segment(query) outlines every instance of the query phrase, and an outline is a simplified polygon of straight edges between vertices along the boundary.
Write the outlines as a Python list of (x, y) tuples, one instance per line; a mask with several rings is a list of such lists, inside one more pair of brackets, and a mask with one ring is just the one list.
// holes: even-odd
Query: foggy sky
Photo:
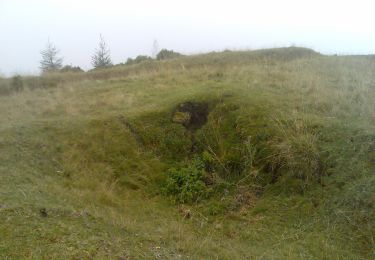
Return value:
[(375, 2), (362, 0), (350, 1), (342, 0), (338, 1), (270, 0), (246, 1), (234, 0), (229, 1), (167, 0), (152, 1), (140, 0), (127, 1), (115, 0), (98, 1), (94, 0), (0, 0), (0, 73), (7, 75), (18, 73), (23, 74), (34, 74), (39, 73), (40, 52), (45, 46), (49, 38), (59, 49), (65, 64), (79, 66), (85, 69), (91, 69), (91, 57), (98, 44), (100, 32), (110, 48), (114, 63), (125, 62), (128, 57), (134, 57), (140, 54), (151, 55), (153, 41), (157, 38), (160, 48), (172, 49), (187, 54), (227, 49), (252, 49), (294, 45), (308, 47), (327, 54), (364, 54), (375, 53)]

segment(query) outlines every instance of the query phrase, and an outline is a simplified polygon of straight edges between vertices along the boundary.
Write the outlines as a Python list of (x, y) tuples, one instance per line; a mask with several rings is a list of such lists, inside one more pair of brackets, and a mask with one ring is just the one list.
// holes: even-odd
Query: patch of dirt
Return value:
[(191, 131), (194, 131), (200, 128), (207, 123), (207, 117), (209, 112), (209, 108), (207, 103), (201, 102), (195, 102), (189, 101), (180, 104), (177, 106), (173, 114), (172, 119), (173, 122), (181, 124), (187, 129)]

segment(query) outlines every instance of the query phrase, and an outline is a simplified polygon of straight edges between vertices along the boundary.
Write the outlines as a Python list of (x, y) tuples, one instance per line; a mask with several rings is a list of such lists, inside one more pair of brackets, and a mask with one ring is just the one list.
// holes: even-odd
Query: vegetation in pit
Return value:
[(210, 192), (210, 190), (207, 186), (205, 182), (207, 178), (207, 174), (205, 170), (203, 162), (200, 159), (196, 158), (188, 165), (179, 169), (173, 168), (169, 169), (167, 174), (167, 178), (164, 192), (168, 195), (174, 196), (176, 202), (183, 203), (189, 203), (198, 202), (208, 197)]

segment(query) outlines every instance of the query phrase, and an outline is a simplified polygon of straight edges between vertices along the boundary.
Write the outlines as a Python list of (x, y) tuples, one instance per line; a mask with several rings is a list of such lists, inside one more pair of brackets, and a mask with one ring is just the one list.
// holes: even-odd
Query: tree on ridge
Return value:
[(96, 50), (93, 56), (92, 57), (92, 64), (94, 68), (103, 68), (108, 67), (113, 65), (110, 55), (110, 51), (106, 44), (101, 34), (100, 36), (99, 46)]
[(40, 62), (40, 69), (44, 72), (55, 71), (61, 69), (62, 65), (63, 59), (58, 57), (59, 51), (53, 43), (52, 43), (48, 40), (47, 44), (45, 49), (40, 52), (42, 56), (42, 60)]

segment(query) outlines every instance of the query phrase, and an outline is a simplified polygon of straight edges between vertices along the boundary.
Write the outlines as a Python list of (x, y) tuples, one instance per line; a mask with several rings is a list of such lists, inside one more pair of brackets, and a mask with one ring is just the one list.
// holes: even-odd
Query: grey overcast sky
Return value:
[(40, 51), (45, 47), (48, 39), (58, 47), (65, 64), (72, 64), (89, 70), (91, 57), (98, 44), (100, 32), (109, 46), (114, 63), (124, 62), (129, 57), (134, 57), (140, 54), (151, 55), (153, 39), (157, 39), (161, 48), (171, 49), (187, 54), (227, 49), (252, 49), (294, 45), (308, 47), (327, 54), (337, 53), (342, 54), (364, 54), (375, 53), (375, 1), (316, 0), (312, 1), (298, 0), (262, 0), (246, 1), (234, 0), (228, 1), (212, 0), (148, 0), (109, 0), (103, 1), (85, 0), (0, 0), (0, 74), (11, 75), (16, 73), (25, 74), (39, 74)]

